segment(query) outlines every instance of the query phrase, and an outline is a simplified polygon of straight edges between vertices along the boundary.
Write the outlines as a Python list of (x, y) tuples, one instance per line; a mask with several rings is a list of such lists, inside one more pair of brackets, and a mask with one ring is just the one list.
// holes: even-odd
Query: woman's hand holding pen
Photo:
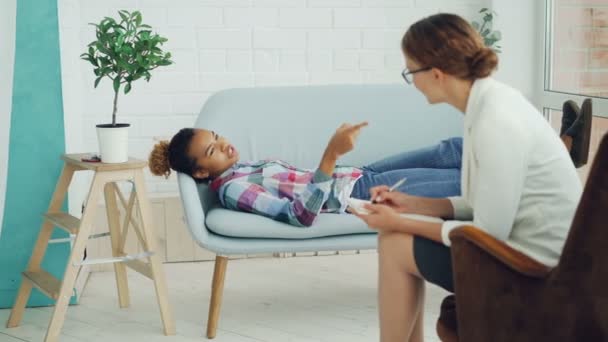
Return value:
[(386, 205), (390, 207), (396, 211), (400, 213), (414, 213), (417, 211), (416, 204), (416, 196), (412, 196), (398, 191), (388, 191), (391, 189), (387, 186), (384, 185), (380, 186), (374, 187), (370, 189), (371, 199), (375, 201), (375, 203), (380, 204)]

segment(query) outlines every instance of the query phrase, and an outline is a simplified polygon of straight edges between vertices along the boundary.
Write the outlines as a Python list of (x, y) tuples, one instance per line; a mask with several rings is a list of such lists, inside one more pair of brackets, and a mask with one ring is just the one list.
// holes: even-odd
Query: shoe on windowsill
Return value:
[(572, 146), (570, 151), (570, 155), (575, 167), (579, 168), (587, 163), (588, 159), (590, 141), (592, 122), (592, 100), (588, 98), (583, 101), (579, 114), (572, 124), (565, 130), (564, 134), (570, 136), (572, 139)]
[(562, 109), (562, 115), (560, 133), (560, 137), (564, 135), (567, 129), (571, 127), (578, 117), (580, 113), (580, 109), (577, 103), (573, 100), (569, 100), (564, 103)]

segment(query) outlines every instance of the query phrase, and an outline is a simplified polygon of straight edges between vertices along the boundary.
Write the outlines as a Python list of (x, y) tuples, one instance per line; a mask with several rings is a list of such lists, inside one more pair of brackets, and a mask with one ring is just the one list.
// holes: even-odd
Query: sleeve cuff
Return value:
[(451, 246), (451, 242), (449, 238), (449, 233), (453, 230), (461, 226), (469, 224), (472, 224), (472, 222), (458, 221), (445, 221), (442, 225), (441, 230), (441, 234), (442, 240), (444, 245), (449, 247)]
[(447, 197), (450, 201), (454, 211), (454, 219), (459, 220), (469, 220), (473, 219), (473, 211), (472, 209), (463, 197)]
[(333, 179), (332, 176), (330, 176), (318, 169), (317, 169), (314, 174), (312, 181), (314, 183), (321, 183), (325, 182), (330, 181)]

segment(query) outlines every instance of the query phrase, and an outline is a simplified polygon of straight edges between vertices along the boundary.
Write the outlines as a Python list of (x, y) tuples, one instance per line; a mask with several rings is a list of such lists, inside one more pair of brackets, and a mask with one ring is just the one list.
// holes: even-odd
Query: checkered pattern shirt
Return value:
[(261, 215), (296, 226), (305, 227), (312, 225), (317, 215), (321, 212), (343, 213), (347, 206), (346, 199), (350, 197), (354, 184), (361, 175), (361, 170), (353, 167), (341, 166), (336, 166), (332, 177), (318, 170), (301, 169), (279, 160), (266, 160), (252, 163), (237, 163), (211, 182), (210, 187), (217, 192), (222, 205), (229, 209), (244, 211)]

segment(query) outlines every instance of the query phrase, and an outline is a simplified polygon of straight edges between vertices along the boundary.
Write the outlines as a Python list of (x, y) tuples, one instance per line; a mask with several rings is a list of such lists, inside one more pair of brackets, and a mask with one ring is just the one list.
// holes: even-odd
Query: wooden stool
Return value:
[[(52, 198), (26, 271), (22, 273), (23, 279), (7, 324), (9, 328), (18, 326), (22, 318), (24, 310), (33, 286), (56, 302), (46, 335), (45, 341), (57, 341), (61, 330), (78, 271), (82, 264), (113, 263), (117, 282), (119, 306), (124, 309), (130, 305), (126, 270), (127, 266), (151, 279), (154, 283), (165, 335), (175, 335), (175, 325), (168, 299), (166, 282), (159, 258), (154, 252), (156, 248), (150, 210), (144, 181), (143, 168), (148, 164), (144, 161), (130, 158), (127, 163), (109, 164), (80, 161), (85, 154), (62, 155), (65, 163)], [(55, 226), (65, 230), (71, 235), (69, 241), (75, 239), (62, 281), (40, 267), (53, 230)], [(87, 200), (87, 204), (81, 219), (60, 211), (66, 193), (74, 171), (91, 170), (95, 172)], [(87, 242), (90, 238), (110, 235), (113, 258), (83, 261), (83, 255)], [(103, 191), (105, 198), (109, 229), (109, 233), (90, 236), (97, 205)], [(129, 223), (133, 226), (144, 252), (137, 255), (127, 255), (124, 250)], [(132, 181), (133, 189), (127, 202), (116, 185), (116, 181)], [(136, 201), (142, 218), (140, 227), (133, 218), (132, 213)], [(117, 196), (125, 210), (126, 214), (121, 228)], [(137, 259), (148, 259), (147, 263)]]

